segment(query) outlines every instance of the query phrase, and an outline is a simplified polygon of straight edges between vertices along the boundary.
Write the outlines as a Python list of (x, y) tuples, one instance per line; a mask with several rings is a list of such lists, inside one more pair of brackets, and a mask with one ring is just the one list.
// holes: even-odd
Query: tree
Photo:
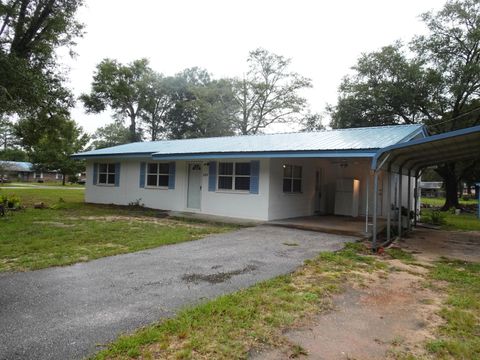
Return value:
[(93, 78), (92, 87), (90, 94), (83, 94), (79, 97), (83, 102), (87, 112), (94, 113), (99, 113), (105, 110), (109, 107), (114, 111), (118, 119), (122, 120), (127, 117), (130, 122), (130, 142), (142, 140), (139, 132), (137, 120), (145, 109), (146, 103), (145, 97), (148, 86), (147, 82), (151, 77), (152, 71), (149, 66), (147, 58), (134, 61), (130, 64), (124, 65), (112, 59), (104, 59), (98, 66)]
[(26, 151), (30, 159), (39, 170), (59, 170), (63, 176), (63, 184), (65, 184), (66, 176), (76, 174), (82, 167), (82, 163), (76, 160), (71, 159), (71, 154), (82, 151), (89, 139), (87, 135), (83, 133), (82, 129), (76, 125), (75, 121), (70, 119), (68, 111), (58, 112), (54, 114), (45, 111), (30, 118), (20, 119), (15, 127), (16, 134), (22, 139), (21, 144)]
[(169, 138), (189, 138), (230, 135), (234, 135), (233, 124), (237, 110), (237, 105), (234, 98), (231, 82), (225, 79), (213, 80), (205, 69), (194, 67), (185, 70), (168, 79), (167, 91), (170, 99), (164, 122), (165, 136)]
[[(338, 104), (330, 109), (333, 127), (342, 127), (420, 122), (426, 124), (434, 134), (480, 124), (480, 0), (463, 0), (461, 1), (448, 1), (442, 9), (436, 13), (431, 12), (423, 14), (422, 18), (430, 32), (426, 35), (415, 37), (410, 45), (412, 56), (398, 43), (373, 53), (363, 55), (354, 68), (356, 72), (355, 76), (345, 78), (340, 87)], [(473, 163), (447, 163), (435, 170), (443, 177), (446, 190), (446, 201), (443, 208), (458, 207), (458, 183)]]
[(14, 136), (14, 132), (13, 123), (10, 121), (6, 119), (0, 119), (0, 148), (1, 148), (5, 151), (8, 149), (12, 148), (18, 143), (18, 139)]
[(317, 131), (326, 129), (322, 122), (323, 118), (320, 114), (316, 113), (312, 114), (313, 113), (307, 113), (301, 121), (302, 127), (302, 131)]
[(98, 128), (92, 137), (93, 142), (92, 143), (93, 148), (97, 149), (109, 147), (128, 143), (130, 140), (130, 133), (129, 128), (125, 127), (122, 122), (116, 121), (103, 127)]
[(249, 69), (245, 77), (234, 81), (234, 92), (240, 111), (236, 125), (236, 129), (242, 134), (255, 134), (272, 124), (291, 121), (306, 107), (306, 99), (297, 94), (300, 90), (311, 87), (311, 81), (294, 72), (289, 72), (290, 59), (271, 53), (264, 49), (260, 48), (250, 52), (248, 59)]
[(83, 4), (82, 0), (8, 0), (0, 2), (0, 117), (9, 114), (27, 113), (33, 109), (48, 102), (46, 99), (54, 97), (56, 92), (60, 91), (64, 78), (59, 69), (56, 59), (56, 50), (61, 47), (67, 47), (71, 49), (75, 44), (75, 38), (81, 36), (83, 25), (76, 20), (75, 15), (78, 9)]

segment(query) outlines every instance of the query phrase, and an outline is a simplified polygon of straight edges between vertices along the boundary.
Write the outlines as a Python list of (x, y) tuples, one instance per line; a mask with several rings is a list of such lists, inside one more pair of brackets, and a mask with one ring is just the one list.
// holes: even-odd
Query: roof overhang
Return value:
[(322, 151), (289, 151), (267, 152), (251, 152), (207, 153), (177, 154), (164, 154), (156, 153), (152, 155), (152, 159), (165, 160), (195, 160), (218, 159), (228, 159), (251, 158), (347, 158), (372, 158), (376, 153), (375, 149), (370, 149), (366, 150)]
[(392, 172), (407, 174), (411, 172), (416, 172), (427, 167), (448, 162), (466, 160), (480, 160), (480, 126), (472, 127), (453, 131), (390, 146), (379, 150), (372, 160), (372, 170), (377, 171), (383, 169), (387, 169)]

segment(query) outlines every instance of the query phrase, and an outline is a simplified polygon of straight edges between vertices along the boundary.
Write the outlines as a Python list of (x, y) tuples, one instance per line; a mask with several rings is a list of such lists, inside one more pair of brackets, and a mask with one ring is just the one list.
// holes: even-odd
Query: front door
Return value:
[(188, 170), (188, 182), (187, 203), (187, 207), (193, 209), (200, 209), (201, 205), (202, 176), (202, 169), (201, 164), (197, 163), (190, 163)]
[(326, 214), (326, 203), (327, 195), (325, 187), (325, 176), (323, 168), (317, 168), (315, 172), (315, 213), (320, 214)]

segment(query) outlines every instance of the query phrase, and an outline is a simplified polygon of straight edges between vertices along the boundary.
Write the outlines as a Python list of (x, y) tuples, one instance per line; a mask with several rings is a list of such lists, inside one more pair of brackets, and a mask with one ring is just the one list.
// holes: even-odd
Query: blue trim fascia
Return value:
[(422, 134), (424, 138), (425, 137), (427, 136), (425, 133), (425, 128), (427, 128), (423, 125), (416, 130), (405, 137), (396, 144), (401, 143), (407, 142), (414, 138), (416, 136), (420, 134)]
[(282, 151), (278, 152), (240, 152), (222, 153), (178, 154), (153, 154), (152, 159), (174, 160), (212, 159), (257, 158), (330, 158), (353, 157), (358, 158), (373, 157), (376, 153), (376, 149), (369, 149), (367, 150), (330, 151), (290, 151), (286, 152)]
[(74, 154), (70, 156), (73, 159), (81, 159), (96, 158), (94, 159), (103, 158), (126, 158), (124, 159), (133, 158), (151, 158), (152, 152), (147, 152), (149, 153), (136, 153), (108, 154), (84, 154), (80, 153), (78, 154)]
[(410, 147), (411, 146), (427, 143), (456, 137), (470, 134), (480, 132), (480, 125), (477, 126), (456, 130), (419, 139), (414, 140), (404, 143), (395, 144), (390, 146), (379, 149), (372, 159), (372, 164), (371, 166), (372, 170), (376, 170), (377, 163), (379, 158), (384, 154), (392, 150)]

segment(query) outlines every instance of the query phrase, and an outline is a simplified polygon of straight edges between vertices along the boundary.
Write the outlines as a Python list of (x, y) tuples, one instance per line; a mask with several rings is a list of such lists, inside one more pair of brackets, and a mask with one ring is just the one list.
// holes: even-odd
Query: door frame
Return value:
[[(195, 211), (200, 212), (202, 208), (202, 204), (203, 184), (203, 164), (200, 162), (196, 161), (192, 162), (187, 162), (186, 165), (186, 172), (187, 176), (186, 187), (185, 208), (189, 210), (190, 211)], [(193, 165), (199, 165), (201, 170), (200, 171), (200, 187), (199, 194), (200, 192), (199, 203), (199, 207), (197, 208), (193, 208), (189, 207), (189, 199), (190, 177), (190, 166)]]

